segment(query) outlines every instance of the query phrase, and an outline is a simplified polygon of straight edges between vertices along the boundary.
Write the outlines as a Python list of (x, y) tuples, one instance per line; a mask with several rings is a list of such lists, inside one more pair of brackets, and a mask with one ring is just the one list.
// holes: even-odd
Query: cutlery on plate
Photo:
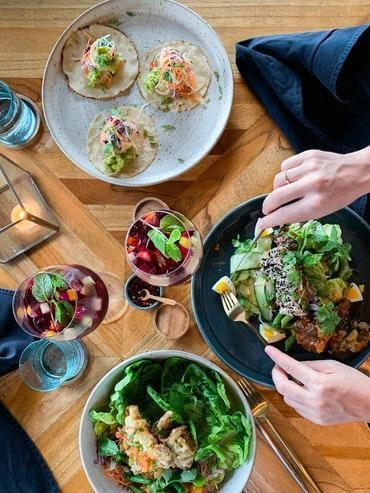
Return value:
[(176, 305), (177, 303), (175, 300), (163, 297), (153, 295), (146, 289), (142, 289), (139, 294), (141, 299), (145, 301), (146, 300), (153, 300), (161, 302), (165, 304), (172, 305)]
[[(251, 408), (252, 413), (256, 420), (256, 424), (258, 429), (284, 465), (300, 487), (304, 493), (309, 493), (310, 491), (306, 486), (302, 479), (305, 479), (315, 493), (322, 493), (320, 489), (310, 474), (304, 466), (301, 461), (291, 449), (270, 420), (268, 416), (268, 403), (253, 385), (245, 379), (239, 379), (237, 383), (243, 392)], [(261, 424), (266, 423), (271, 434)], [(273, 435), (279, 445), (279, 448), (273, 440), (271, 435)]]
[(249, 329), (253, 332), (264, 346), (268, 345), (267, 344), (266, 340), (261, 336), (258, 330), (252, 323), (247, 320), (245, 316), (245, 312), (243, 308), (234, 294), (230, 291), (224, 292), (221, 295), (222, 304), (225, 312), (229, 318), (233, 321), (238, 322), (242, 322), (247, 325)]

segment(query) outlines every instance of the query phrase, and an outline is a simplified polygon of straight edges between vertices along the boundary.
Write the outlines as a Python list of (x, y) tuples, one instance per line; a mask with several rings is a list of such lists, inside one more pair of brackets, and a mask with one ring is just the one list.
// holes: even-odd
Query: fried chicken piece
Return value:
[(187, 430), (187, 426), (180, 426), (172, 430), (169, 436), (165, 441), (165, 444), (171, 449), (174, 454), (175, 458), (175, 467), (182, 469), (189, 469), (192, 465), (194, 458), (196, 447)]
[(315, 321), (311, 321), (309, 317), (302, 317), (295, 322), (296, 338), (297, 343), (309, 352), (313, 352), (319, 354), (324, 352), (331, 337), (332, 336), (325, 336), (319, 335), (319, 326)]
[(346, 299), (342, 299), (336, 306), (336, 310), (340, 318), (343, 320), (347, 318), (349, 314), (351, 306), (351, 302), (350, 301)]
[(364, 322), (359, 323), (355, 321), (350, 324), (342, 324), (333, 335), (329, 343), (329, 352), (338, 358), (343, 359), (351, 355), (351, 354), (359, 352), (366, 348), (370, 341), (370, 326)]

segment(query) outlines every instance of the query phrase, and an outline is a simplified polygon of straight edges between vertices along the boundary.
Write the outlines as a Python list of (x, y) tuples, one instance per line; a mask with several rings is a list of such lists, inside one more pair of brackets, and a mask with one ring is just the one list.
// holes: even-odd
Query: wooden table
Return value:
[[(291, 154), (289, 147), (254, 96), (242, 82), (234, 63), (234, 45), (237, 40), (258, 35), (320, 29), (364, 23), (369, 21), (369, 4), (363, 0), (332, 0), (328, 2), (296, 0), (238, 0), (223, 2), (219, 0), (185, 0), (185, 4), (196, 10), (216, 29), (228, 51), (235, 77), (235, 96), (230, 121), (220, 141), (210, 153), (196, 168), (169, 183), (140, 189), (120, 188), (92, 178), (70, 162), (57, 148), (45, 126), (40, 141), (32, 149), (14, 152), (1, 151), (33, 174), (62, 225), (61, 232), (50, 241), (0, 268), (0, 286), (13, 288), (28, 274), (53, 263), (72, 262), (114, 272), (123, 279), (130, 274), (125, 266), (122, 244), (124, 234), (130, 223), (133, 205), (146, 195), (157, 196), (192, 219), (203, 234), (228, 210), (246, 199), (270, 190), (273, 177), (283, 159)], [(85, 339), (90, 353), (90, 362), (84, 377), (74, 384), (51, 394), (38, 394), (24, 386), (16, 371), (0, 379), (0, 397), (34, 440), (49, 464), (63, 492), (70, 493), (86, 493), (92, 491), (81, 468), (78, 449), (78, 429), (81, 410), (91, 389), (107, 371), (124, 358), (147, 349), (172, 348), (192, 351), (220, 363), (202, 339), (194, 322), (188, 334), (176, 342), (169, 342), (155, 332), (151, 324), (151, 315), (130, 309), (120, 321), (101, 327)], [(370, 492), (370, 432), (364, 424), (321, 427), (306, 421), (285, 405), (280, 396), (273, 390), (264, 390), (264, 394), (271, 404), (273, 421), (310, 470), (324, 492)], [(0, 76), (15, 89), (41, 104), (40, 92), (42, 72), (49, 52), (60, 33), (78, 15), (95, 2), (87, 0), (0, 0)], [(258, 439), (258, 451), (254, 470), (246, 489), (249, 493), (287, 493), (299, 491), (265, 443)], [(189, 284), (166, 291), (190, 307)]]

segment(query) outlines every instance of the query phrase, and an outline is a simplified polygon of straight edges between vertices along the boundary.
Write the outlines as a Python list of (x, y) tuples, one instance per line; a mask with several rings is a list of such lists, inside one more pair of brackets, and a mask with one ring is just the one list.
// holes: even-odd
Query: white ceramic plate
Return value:
[[(200, 161), (214, 146), (225, 127), (231, 110), (233, 91), (233, 82), (231, 68), (225, 49), (214, 30), (198, 15), (191, 10), (171, 0), (108, 0), (89, 9), (74, 21), (64, 32), (56, 43), (48, 59), (44, 73), (42, 91), (43, 107), (47, 124), (54, 139), (66, 156), (83, 170), (95, 177), (116, 185), (136, 187), (156, 184), (173, 178), (187, 171)], [(188, 41), (202, 48), (206, 55), (211, 69), (212, 76), (207, 95), (210, 99), (209, 103), (198, 107), (189, 112), (178, 113), (170, 112), (166, 113), (148, 106), (143, 110), (153, 117), (157, 131), (159, 143), (156, 159), (143, 173), (131, 178), (123, 178), (107, 176), (97, 170), (89, 161), (86, 150), (86, 134), (90, 123), (98, 112), (111, 107), (122, 105), (140, 106), (146, 103), (140, 93), (136, 83), (128, 96), (121, 96), (105, 101), (100, 101), (83, 97), (73, 92), (69, 87), (61, 67), (61, 55), (64, 44), (70, 34), (78, 29), (94, 23), (106, 24), (113, 22), (115, 27), (120, 30), (132, 40), (138, 52), (139, 62), (145, 52), (160, 43), (180, 39)], [(177, 127), (172, 131), (167, 131), (161, 127), (166, 124)]]
[(119, 364), (107, 373), (98, 383), (92, 391), (86, 403), (81, 417), (79, 435), (79, 442), (80, 454), (84, 470), (91, 485), (96, 493), (122, 493), (122, 489), (111, 480), (105, 477), (101, 465), (93, 463), (97, 459), (96, 450), (96, 439), (91, 422), (88, 415), (90, 409), (106, 404), (114, 386), (122, 377), (122, 372), (125, 367), (134, 362), (141, 359), (152, 359), (161, 360), (176, 356), (184, 358), (197, 363), (201, 366), (212, 369), (218, 372), (224, 381), (228, 395), (236, 408), (243, 412), (250, 419), (252, 427), (252, 433), (249, 450), (248, 461), (230, 474), (224, 481), (218, 491), (220, 493), (241, 493), (252, 471), (256, 450), (256, 437), (255, 426), (249, 405), (236, 383), (220, 368), (206, 359), (187, 352), (171, 350), (157, 350), (136, 355)]

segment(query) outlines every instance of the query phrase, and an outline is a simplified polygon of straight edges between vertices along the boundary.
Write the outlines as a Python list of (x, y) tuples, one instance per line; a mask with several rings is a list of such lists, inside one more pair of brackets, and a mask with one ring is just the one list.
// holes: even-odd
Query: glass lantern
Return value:
[(55, 234), (59, 228), (56, 218), (44, 200), (31, 175), (13, 162), (0, 154), (0, 263), (5, 263)]

